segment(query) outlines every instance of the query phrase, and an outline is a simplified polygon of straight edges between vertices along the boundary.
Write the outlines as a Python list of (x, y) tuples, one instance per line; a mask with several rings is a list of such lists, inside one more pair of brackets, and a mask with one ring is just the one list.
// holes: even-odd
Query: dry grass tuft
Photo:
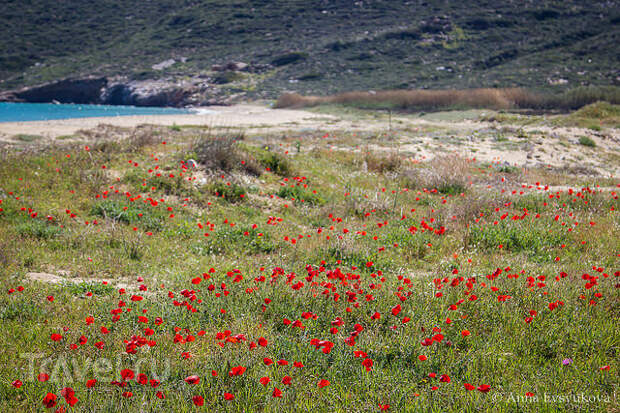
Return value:
[(364, 161), (366, 165), (368, 171), (379, 172), (377, 173), (394, 172), (399, 170), (402, 162), (402, 160), (397, 151), (391, 151), (387, 154), (379, 153), (366, 150), (365, 152)]
[(437, 157), (427, 162), (428, 167), (403, 170), (399, 175), (403, 186), (412, 189), (419, 189), (436, 190), (441, 193), (448, 194), (459, 194), (466, 191), (468, 183), (469, 167), (469, 162), (465, 159), (455, 155), (446, 155)]
[(196, 157), (196, 161), (209, 171), (221, 171), (229, 173), (235, 170), (242, 170), (254, 176), (258, 176), (262, 173), (262, 169), (258, 163), (240, 150), (237, 143), (245, 138), (244, 132), (237, 132), (235, 133), (224, 133), (214, 134), (208, 133), (200, 136), (193, 141), (191, 147)]
[(433, 110), (449, 108), (481, 108), (508, 109), (525, 105), (530, 106), (535, 106), (541, 98), (537, 95), (522, 89), (513, 88), (509, 89), (486, 89), (448, 90), (399, 90), (372, 92), (348, 92), (336, 95), (323, 97), (313, 96), (304, 97), (298, 94), (283, 94), (276, 104), (276, 108), (283, 108), (290, 107), (295, 108), (313, 106), (320, 104), (332, 103), (367, 107), (369, 108), (386, 106), (397, 109), (418, 110)]
[(438, 110), (471, 108), (500, 109), (557, 109), (564, 110), (577, 109), (585, 105), (600, 101), (605, 101), (615, 104), (620, 103), (620, 87), (590, 87), (588, 88), (578, 88), (559, 95), (542, 94), (519, 88), (485, 88), (454, 90), (391, 90), (375, 92), (371, 91), (366, 92), (360, 91), (348, 92), (330, 96), (304, 96), (294, 93), (283, 94), (276, 103), (275, 108), (297, 108), (314, 106), (322, 104), (340, 104), (366, 108), (382, 108), (408, 110)]

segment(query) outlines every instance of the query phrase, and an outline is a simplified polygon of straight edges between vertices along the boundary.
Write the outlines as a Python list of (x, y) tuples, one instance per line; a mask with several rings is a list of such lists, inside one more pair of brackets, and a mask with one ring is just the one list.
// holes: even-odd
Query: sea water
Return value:
[(165, 115), (198, 113), (192, 109), (167, 108), (163, 107), (146, 107), (103, 105), (73, 104), (33, 103), (16, 103), (0, 102), (0, 122), (11, 122), (34, 121), (94, 117), (126, 116), (133, 115)]

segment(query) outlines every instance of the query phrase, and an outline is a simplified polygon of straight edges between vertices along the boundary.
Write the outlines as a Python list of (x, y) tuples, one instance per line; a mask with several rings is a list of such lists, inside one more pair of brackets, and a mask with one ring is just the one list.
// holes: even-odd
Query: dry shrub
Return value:
[(519, 88), (485, 88), (454, 90), (393, 90), (374, 92), (353, 91), (329, 96), (304, 96), (294, 93), (283, 94), (275, 105), (276, 108), (298, 108), (332, 103), (367, 108), (390, 108), (408, 110), (435, 110), (463, 108), (508, 109), (559, 109), (563, 110), (576, 109), (588, 104), (600, 101), (605, 101), (615, 104), (620, 102), (620, 87), (584, 87), (575, 89), (560, 95), (544, 94), (534, 92)]
[(379, 213), (386, 213), (391, 211), (394, 207), (395, 203), (385, 196), (380, 196), (377, 192), (371, 197), (366, 197), (364, 191), (354, 190), (347, 196), (344, 204), (340, 204), (337, 210), (340, 213), (347, 216), (353, 214), (361, 218), (365, 218), (365, 213), (372, 211)]
[(439, 223), (444, 226), (449, 230), (461, 228), (472, 222), (476, 218), (480, 217), (480, 213), (488, 214), (497, 206), (501, 205), (500, 201), (487, 195), (479, 194), (472, 194), (456, 202), (452, 202), (445, 208), (439, 209), (437, 218)]
[(387, 154), (373, 152), (366, 150), (365, 152), (364, 161), (366, 164), (368, 171), (372, 171), (380, 173), (391, 172), (395, 172), (400, 168), (402, 161), (400, 157), (396, 151), (391, 151)]
[(231, 172), (235, 170), (243, 170), (249, 174), (257, 176), (262, 173), (262, 169), (258, 162), (240, 150), (237, 143), (245, 138), (243, 131), (236, 133), (223, 133), (215, 134), (209, 133), (199, 136), (192, 144), (192, 150), (195, 154), (197, 162), (203, 166), (208, 170), (214, 170), (226, 172)]
[(303, 96), (292, 93), (282, 95), (276, 104), (276, 108), (313, 106), (320, 104), (332, 103), (368, 107), (386, 107), (410, 110), (433, 110), (451, 108), (482, 108), (505, 109), (517, 107), (537, 101), (538, 97), (530, 92), (516, 88), (504, 89), (483, 88), (479, 89), (453, 90), (399, 90), (372, 92), (348, 92), (336, 95), (323, 97), (315, 96)]
[(133, 152), (141, 149), (147, 146), (153, 145), (159, 142), (160, 138), (154, 130), (150, 127), (138, 127), (133, 130), (131, 134), (123, 143), (123, 147), (125, 151), (129, 152)]
[(441, 193), (448, 194), (459, 194), (466, 191), (468, 182), (469, 164), (467, 160), (456, 155), (448, 155), (444, 156), (439, 156), (427, 162), (421, 168), (409, 169), (405, 170), (400, 173), (400, 178), (403, 186), (412, 189), (421, 189), (436, 190)]

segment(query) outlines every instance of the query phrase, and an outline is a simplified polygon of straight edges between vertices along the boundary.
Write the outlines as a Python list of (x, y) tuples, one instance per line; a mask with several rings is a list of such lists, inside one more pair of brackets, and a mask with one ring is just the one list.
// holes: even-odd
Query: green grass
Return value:
[[(189, 134), (168, 137), (166, 145), (137, 146), (133, 151), (92, 151), (89, 157), (80, 145), (9, 155), (0, 164), (0, 317), (3, 330), (0, 375), (0, 405), (3, 411), (37, 411), (48, 392), (58, 395), (58, 407), (67, 405), (59, 391), (66, 386), (75, 389), (76, 411), (134, 411), (378, 411), (379, 406), (390, 405), (389, 411), (464, 412), (612, 411), (616, 406), (619, 334), (617, 233), (620, 225), (617, 196), (608, 191), (593, 193), (578, 188), (572, 193), (510, 187), (494, 178), (451, 195), (427, 190), (402, 190), (390, 174), (364, 172), (361, 154), (354, 151), (366, 138), (342, 132), (305, 137), (299, 154), (282, 157), (294, 171), (293, 178), (267, 172), (258, 176), (234, 172), (234, 177), (206, 174), (204, 187), (185, 180), (173, 190), (165, 188), (195, 137)], [(243, 149), (258, 159), (271, 152), (261, 148), (291, 147), (298, 138), (264, 135), (245, 138)], [(514, 170), (468, 161), (461, 172), (475, 181), (496, 172), (509, 179)], [(157, 389), (129, 378), (125, 387), (115, 386), (125, 368), (162, 380)], [(28, 272), (68, 273), (67, 282), (58, 284), (29, 281)], [(441, 181), (453, 177), (432, 161), (414, 166)], [(600, 396), (601, 401), (581, 403), (545, 400), (552, 395), (566, 397), (583, 394)], [(163, 171), (160, 184), (141, 185), (152, 178), (154, 152)], [(576, 186), (574, 175), (553, 174), (554, 185)], [(93, 180), (79, 170), (98, 170), (104, 162), (110, 172)], [(591, 177), (588, 187), (616, 185), (615, 179)], [(314, 339), (334, 343), (326, 353), (312, 345)], [(265, 358), (289, 361), (289, 366), (265, 365)], [(466, 389), (465, 384), (490, 386), (489, 393)], [(240, 376), (229, 375), (236, 365), (248, 369)], [(36, 379), (41, 369), (52, 377), (45, 383)], [(201, 410), (193, 405), (193, 396), (205, 398)], [(183, 381), (192, 374), (201, 377), (197, 385)], [(368, 372), (361, 363), (366, 357), (374, 363)], [(35, 355), (31, 377), (27, 352)], [(532, 174), (519, 177), (534, 186)], [(318, 380), (329, 380), (330, 386), (320, 389)], [(88, 388), (85, 381), (97, 378), (96, 386)], [(20, 389), (11, 386), (15, 379), (24, 382)], [(51, 334), (62, 334), (61, 341), (52, 341)], [(276, 387), (282, 391), (282, 398), (272, 396)], [(260, 383), (262, 376), (272, 380), (265, 386)], [(334, 142), (346, 150), (333, 151)], [(290, 386), (281, 382), (290, 375)]]
[(593, 148), (597, 146), (596, 145), (595, 141), (590, 138), (585, 136), (581, 136), (578, 141), (580, 145)]
[(42, 136), (38, 135), (26, 134), (19, 134), (14, 136), (14, 140), (15, 139), (19, 141), (28, 143), (36, 141), (42, 139)]

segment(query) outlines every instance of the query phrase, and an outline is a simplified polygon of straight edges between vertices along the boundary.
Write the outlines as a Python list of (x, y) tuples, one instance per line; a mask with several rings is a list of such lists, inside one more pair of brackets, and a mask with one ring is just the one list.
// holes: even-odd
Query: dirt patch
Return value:
[(70, 277), (68, 272), (64, 271), (58, 271), (58, 274), (47, 273), (43, 272), (32, 272), (26, 273), (25, 277), (27, 280), (51, 284), (65, 284), (69, 283), (74, 284), (100, 284), (106, 281), (108, 285), (114, 285), (115, 287), (128, 289), (128, 284), (116, 282), (118, 281), (99, 279), (89, 279), (77, 277)]

